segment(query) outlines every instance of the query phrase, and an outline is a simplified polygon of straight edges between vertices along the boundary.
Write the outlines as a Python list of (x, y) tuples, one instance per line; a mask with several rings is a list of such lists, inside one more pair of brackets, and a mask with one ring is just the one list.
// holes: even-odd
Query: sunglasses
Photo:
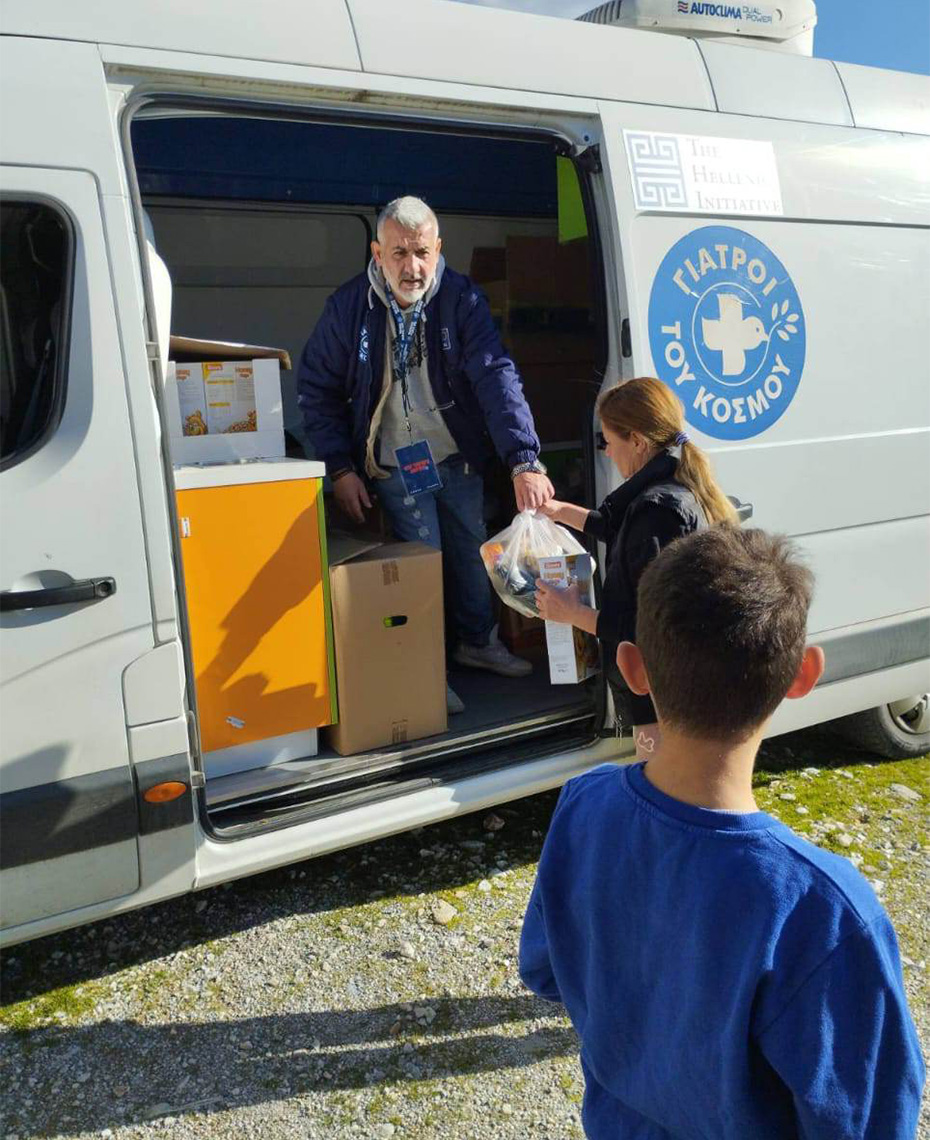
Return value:
[(609, 444), (601, 431), (597, 432), (595, 437), (596, 447), (598, 451), (605, 451)]

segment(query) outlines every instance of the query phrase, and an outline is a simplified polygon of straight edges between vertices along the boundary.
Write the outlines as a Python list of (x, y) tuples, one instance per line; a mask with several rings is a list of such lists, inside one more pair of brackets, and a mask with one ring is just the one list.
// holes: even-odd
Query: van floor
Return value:
[(323, 749), (314, 757), (207, 779), (206, 794), (208, 808), (222, 811), (234, 804), (292, 794), (297, 787), (343, 780), (352, 773), (363, 774), (405, 767), (406, 761), (424, 758), (424, 745), (432, 755), (463, 737), (491, 732), (496, 728), (516, 729), (520, 724), (544, 716), (553, 726), (561, 721), (591, 715), (595, 708), (597, 680), (593, 678), (580, 685), (551, 685), (547, 662), (543, 660), (534, 662), (533, 674), (522, 678), (505, 678), (480, 670), (452, 667), (448, 673), (448, 682), (465, 704), (465, 711), (450, 718), (447, 733), (412, 742), (404, 748), (380, 749), (346, 758), (329, 749)]

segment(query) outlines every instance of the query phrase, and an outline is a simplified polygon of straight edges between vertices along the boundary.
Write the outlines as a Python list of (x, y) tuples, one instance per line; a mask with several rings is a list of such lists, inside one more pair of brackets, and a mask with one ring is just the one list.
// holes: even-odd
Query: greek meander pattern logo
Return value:
[(711, 437), (728, 440), (748, 439), (768, 429), (784, 414), (798, 390), (806, 354), (806, 324), (799, 295), (784, 264), (764, 243), (745, 231), (725, 226), (708, 226), (693, 231), (676, 242), (665, 256), (653, 280), (649, 308), (649, 340), (656, 374), (683, 400), (687, 422)]
[(635, 205), (638, 209), (687, 207), (687, 196), (678, 141), (675, 135), (662, 135), (651, 132), (642, 134), (627, 131), (625, 137), (632, 178)]

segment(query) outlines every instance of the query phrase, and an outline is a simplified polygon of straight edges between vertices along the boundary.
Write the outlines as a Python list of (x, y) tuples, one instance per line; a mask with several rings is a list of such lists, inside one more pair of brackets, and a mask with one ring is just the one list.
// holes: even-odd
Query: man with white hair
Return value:
[[(317, 458), (325, 461), (339, 507), (350, 517), (362, 523), (373, 489), (400, 539), (425, 542), (443, 550), (444, 573), (457, 642), (453, 657), (457, 663), (511, 677), (529, 674), (531, 664), (510, 654), (497, 637), (489, 586), (478, 548), (485, 539), (482, 474), (495, 451), (511, 473), (518, 510), (535, 509), (553, 497), (553, 488), (538, 457), (540, 446), (517, 368), (502, 347), (485, 298), (468, 278), (445, 266), (438, 220), (426, 202), (410, 196), (392, 200), (380, 214), (368, 269), (333, 293), (303, 352), (297, 372), (298, 399)], [(462, 711), (461, 701), (448, 689), (449, 712)]]

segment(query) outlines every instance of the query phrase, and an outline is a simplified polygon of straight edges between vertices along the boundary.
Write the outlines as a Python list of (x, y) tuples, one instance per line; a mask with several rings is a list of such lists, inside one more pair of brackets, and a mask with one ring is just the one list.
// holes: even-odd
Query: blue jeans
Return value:
[(483, 517), (483, 479), (468, 466), (459, 454), (438, 463), (438, 470), (443, 484), (441, 489), (412, 497), (407, 495), (397, 468), (390, 468), (390, 479), (374, 480), (375, 491), (392, 524), (396, 537), (403, 541), (420, 541), (443, 551), (443, 568), (447, 608), (459, 641), (476, 646), (487, 646), (494, 624), (490, 584), (478, 549), (487, 537)]

